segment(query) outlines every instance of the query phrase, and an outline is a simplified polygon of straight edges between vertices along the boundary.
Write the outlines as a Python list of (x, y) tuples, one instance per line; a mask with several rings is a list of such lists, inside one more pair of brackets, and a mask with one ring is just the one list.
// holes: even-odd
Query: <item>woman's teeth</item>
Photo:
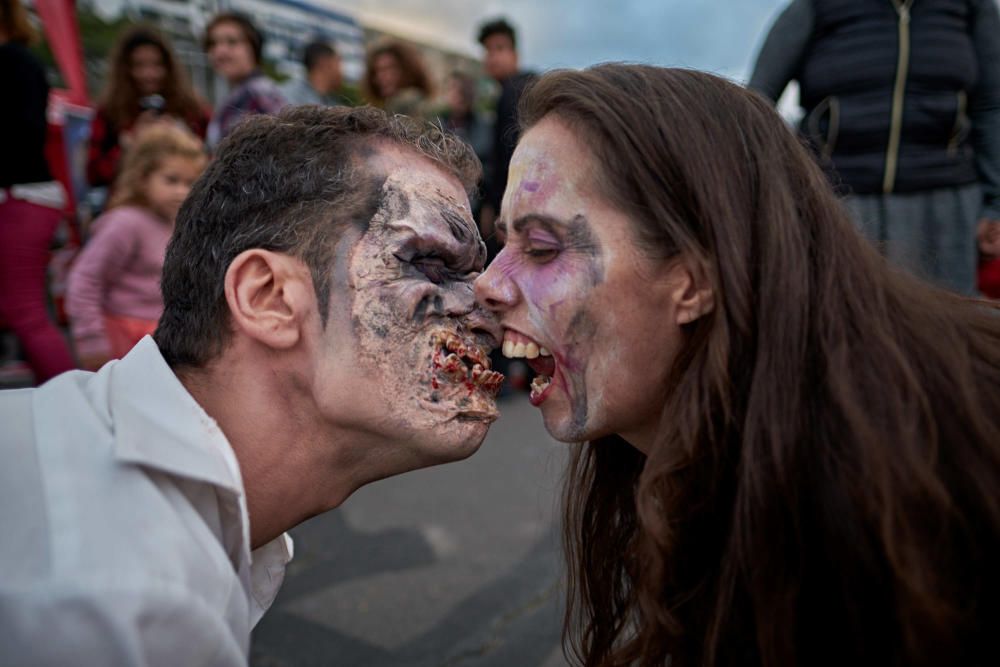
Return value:
[(551, 378), (541, 375), (534, 378), (531, 384), (531, 394), (534, 396), (540, 396), (548, 388), (551, 383)]
[(506, 338), (503, 343), (502, 350), (503, 355), (508, 358), (523, 358), (534, 359), (540, 356), (551, 356), (551, 352), (544, 347), (542, 347), (533, 342), (514, 341)]

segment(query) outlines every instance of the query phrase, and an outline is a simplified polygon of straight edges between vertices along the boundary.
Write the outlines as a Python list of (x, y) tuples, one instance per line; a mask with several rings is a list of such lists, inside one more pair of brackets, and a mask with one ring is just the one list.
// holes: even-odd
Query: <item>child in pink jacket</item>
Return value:
[(159, 285), (165, 253), (177, 213), (191, 186), (205, 166), (206, 159), (201, 141), (181, 127), (164, 124), (145, 130), (125, 156), (109, 211), (95, 220), (93, 236), (82, 250), (70, 272), (66, 305), (76, 352), (82, 367), (94, 371), (110, 359), (124, 356), (138, 340), (154, 331), (163, 307)]

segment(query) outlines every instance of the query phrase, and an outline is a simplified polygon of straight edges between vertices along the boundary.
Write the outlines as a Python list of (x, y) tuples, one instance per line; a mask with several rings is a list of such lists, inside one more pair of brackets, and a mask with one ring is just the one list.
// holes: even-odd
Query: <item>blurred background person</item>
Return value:
[(65, 195), (62, 185), (52, 179), (44, 153), (47, 130), (46, 112), (49, 88), (43, 67), (27, 47), (36, 38), (24, 8), (18, 0), (0, 0), (0, 87), (6, 98), (0, 106), (0, 286), (0, 319), (15, 333), (38, 384), (75, 366), (67, 343), (49, 315), (46, 286), (46, 273), (53, 236), (62, 217)]
[[(490, 150), (492, 145), (491, 126), (476, 109), (476, 80), (464, 72), (457, 70), (451, 73), (446, 81), (445, 94), (445, 104), (438, 115), (438, 122), (445, 130), (454, 134), (471, 146), (482, 164), (488, 164)], [(481, 213), (482, 199), (478, 192), (470, 196), (470, 202), (474, 219), (478, 221)]]
[(144, 336), (153, 332), (163, 308), (159, 285), (167, 244), (173, 230), (175, 217), (191, 186), (205, 166), (206, 157), (201, 140), (185, 129), (174, 125), (162, 125), (144, 130), (125, 153), (121, 173), (110, 201), (109, 210), (94, 222), (95, 234), (83, 248), (71, 270), (66, 304), (76, 351), (82, 367), (88, 370), (97, 370), (110, 359), (122, 357)]
[(137, 133), (155, 123), (171, 121), (185, 125), (196, 135), (204, 139), (209, 121), (208, 108), (198, 98), (190, 85), (184, 68), (180, 65), (168, 40), (154, 28), (147, 26), (136, 26), (129, 29), (119, 38), (111, 53), (106, 85), (92, 123), (87, 174), (91, 186), (105, 187), (111, 184), (116, 175), (123, 148), (127, 148)]
[(519, 135), (517, 108), (523, 89), (536, 75), (531, 72), (520, 72), (515, 28), (502, 17), (485, 23), (480, 27), (478, 39), (484, 50), (484, 68), (487, 74), (500, 85), (500, 94), (496, 103), (496, 112), (491, 151), (492, 160), (485, 172), (485, 200), (480, 223), (482, 236), (487, 240), (490, 260), (495, 256), (498, 247), (494, 236), (493, 222), (500, 211), (501, 200), (506, 187), (510, 160)]
[(459, 137), (473, 148), (477, 156), (484, 165), (488, 163), (492, 143), (491, 128), (476, 109), (476, 80), (464, 72), (456, 70), (449, 75), (446, 85), (445, 96), (445, 106), (440, 116), (442, 126)]
[(344, 101), (336, 95), (343, 81), (341, 60), (335, 49), (325, 41), (319, 40), (308, 43), (303, 51), (302, 62), (305, 68), (306, 75), (305, 79), (293, 78), (280, 87), (287, 104), (298, 105), (310, 104), (330, 106), (344, 105)]
[(977, 229), (1000, 219), (1000, 18), (995, 0), (882, 0), (878, 2), (846, 2), (830, 0), (793, 0), (775, 22), (761, 49), (749, 85), (776, 101), (791, 80), (799, 82), (801, 105), (807, 113), (800, 127), (822, 160), (836, 172), (833, 179), (848, 188), (848, 204), (863, 232), (893, 261), (942, 286), (965, 294), (974, 292), (977, 251)]
[(433, 95), (433, 87), (430, 75), (417, 51), (412, 47), (400, 41), (392, 40), (377, 45), (368, 52), (363, 87), (365, 96), (372, 105), (382, 108), (391, 113), (427, 119), (430, 115), (429, 102)]
[(239, 14), (227, 12), (216, 15), (208, 24), (205, 33), (204, 47), (215, 72), (226, 80), (229, 86), (229, 93), (217, 106), (207, 132), (207, 145), (213, 149), (223, 137), (228, 135), (244, 116), (258, 113), (273, 114), (286, 105), (285, 99), (277, 85), (261, 71), (264, 37), (250, 20)]
[[(515, 29), (505, 18), (498, 18), (484, 23), (479, 29), (478, 40), (484, 50), (484, 70), (500, 85), (500, 93), (496, 103), (494, 124), (492, 128), (490, 160), (484, 167), (483, 201), (478, 218), (481, 234), (487, 244), (488, 263), (498, 254), (502, 240), (496, 237), (494, 223), (500, 212), (501, 202), (507, 185), (509, 165), (519, 136), (518, 104), (525, 87), (536, 75), (531, 72), (520, 72)], [(491, 356), (495, 369), (508, 377), (508, 387), (520, 390), (528, 390), (528, 370), (522, 361), (510, 361), (496, 349)]]
[(980, 252), (980, 262), (977, 276), (978, 288), (983, 295), (993, 299), (1000, 299), (1000, 220), (988, 220), (980, 223), (977, 236)]

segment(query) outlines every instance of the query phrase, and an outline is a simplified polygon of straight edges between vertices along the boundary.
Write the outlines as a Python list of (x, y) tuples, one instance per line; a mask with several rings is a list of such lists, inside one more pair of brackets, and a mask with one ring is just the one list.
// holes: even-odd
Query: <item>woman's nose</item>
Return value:
[(508, 263), (505, 249), (503, 250), (480, 276), (475, 280), (474, 287), (475, 296), (478, 303), (493, 312), (502, 313), (515, 305), (518, 298), (517, 286), (505, 269)]

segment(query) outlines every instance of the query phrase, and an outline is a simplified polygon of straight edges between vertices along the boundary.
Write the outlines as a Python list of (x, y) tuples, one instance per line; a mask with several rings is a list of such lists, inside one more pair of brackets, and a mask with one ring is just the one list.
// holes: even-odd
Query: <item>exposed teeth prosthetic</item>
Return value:
[(536, 405), (542, 401), (544, 392), (550, 387), (555, 367), (551, 352), (543, 346), (516, 331), (506, 330), (502, 347), (502, 352), (505, 357), (515, 359), (523, 358), (529, 360), (529, 364), (537, 374), (532, 381), (530, 399)]
[(477, 388), (494, 397), (499, 391), (504, 379), (503, 374), (490, 370), (491, 364), (485, 349), (473, 343), (465, 341), (454, 333), (439, 333), (433, 337), (432, 342), (435, 348), (432, 358), (433, 369), (431, 383), (433, 389), (439, 389), (444, 382), (464, 386), (471, 395)]

